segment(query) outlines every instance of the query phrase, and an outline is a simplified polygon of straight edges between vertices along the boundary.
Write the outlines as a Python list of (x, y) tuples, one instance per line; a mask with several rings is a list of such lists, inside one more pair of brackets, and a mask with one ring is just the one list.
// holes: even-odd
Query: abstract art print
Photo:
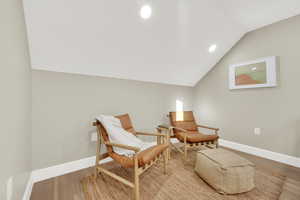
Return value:
[(253, 88), (264, 87), (274, 87), (277, 85), (276, 82), (276, 57), (272, 56), (274, 57), (270, 57), (248, 62), (232, 65), (230, 66), (229, 75), (229, 88), (232, 89)]

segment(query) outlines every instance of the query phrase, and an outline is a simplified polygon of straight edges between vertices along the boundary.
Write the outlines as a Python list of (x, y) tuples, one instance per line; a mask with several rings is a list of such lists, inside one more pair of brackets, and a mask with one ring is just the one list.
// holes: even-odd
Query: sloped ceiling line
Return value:
[[(24, 5), (31, 58), (32, 68), (44, 70), (119, 78), (179, 85), (194, 86), (227, 52), (247, 32), (292, 16), (300, 14), (300, 1), (296, 0), (275, 1), (271, 0), (254, 0), (250, 1), (230, 0), (223, 1), (217, 0), (192, 0), (188, 1), (180, 0), (148, 1), (152, 9), (152, 17), (146, 21), (139, 16), (140, 5), (136, 1), (102, 0), (77, 1), (71, 0), (24, 0)], [(213, 44), (218, 44), (215, 52), (210, 54), (207, 49)]]

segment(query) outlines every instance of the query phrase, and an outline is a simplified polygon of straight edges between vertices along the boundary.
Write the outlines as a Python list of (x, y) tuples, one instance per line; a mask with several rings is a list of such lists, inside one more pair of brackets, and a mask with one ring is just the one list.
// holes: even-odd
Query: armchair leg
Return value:
[(134, 200), (140, 200), (139, 187), (139, 180), (138, 167), (138, 163), (137, 156), (135, 156), (134, 159), (134, 189), (133, 187), (134, 191)]
[(93, 168), (95, 168), (94, 171), (94, 176), (97, 180), (99, 173), (97, 167), (97, 165)]
[(219, 141), (217, 140), (215, 140), (215, 144), (216, 148), (219, 148)]
[(184, 149), (184, 162), (188, 161), (187, 160), (187, 144), (185, 144)]
[(164, 166), (164, 174), (168, 173), (167, 172), (167, 168), (168, 156), (168, 152), (166, 149), (163, 154)]
[(169, 146), (166, 151), (167, 153), (166, 152), (167, 156), (167, 161), (171, 160), (171, 156), (170, 155), (171, 151), (171, 147)]
[(184, 139), (184, 163), (186, 163), (187, 159), (187, 147), (188, 149), (187, 145), (188, 147), (187, 140), (187, 134), (185, 134)]

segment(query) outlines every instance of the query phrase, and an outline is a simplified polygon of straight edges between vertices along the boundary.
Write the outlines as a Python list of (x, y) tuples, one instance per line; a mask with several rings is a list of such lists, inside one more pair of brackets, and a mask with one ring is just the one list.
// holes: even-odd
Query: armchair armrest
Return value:
[(165, 136), (165, 134), (153, 133), (140, 132), (136, 132), (137, 135), (141, 135), (152, 136)]
[(188, 131), (182, 128), (171, 126), (170, 129), (174, 129), (187, 133), (185, 132), (189, 132)]
[(215, 128), (202, 125), (197, 125), (197, 127), (199, 127), (208, 129), (212, 130), (219, 131), (219, 128)]
[(113, 146), (125, 149), (134, 151), (136, 153), (140, 151), (140, 148), (135, 147), (121, 144), (106, 142), (105, 143), (106, 145)]
[(212, 130), (214, 130), (216, 135), (218, 135), (219, 128), (214, 128), (206, 126), (201, 125), (197, 125), (197, 127), (204, 128)]
[(171, 126), (163, 124), (160, 125), (159, 124), (157, 128), (162, 129), (164, 129), (169, 130), (169, 129)]

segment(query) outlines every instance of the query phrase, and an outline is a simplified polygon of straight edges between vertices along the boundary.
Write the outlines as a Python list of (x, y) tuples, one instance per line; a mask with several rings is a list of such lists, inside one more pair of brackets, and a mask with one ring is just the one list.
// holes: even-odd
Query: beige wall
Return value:
[[(300, 15), (296, 17), (271, 25), (247, 34), (197, 85), (195, 89), (195, 94), (194, 109), (197, 113), (197, 117), (202, 123), (216, 126), (221, 128), (222, 138), (228, 140), (294, 156), (300, 156), (300, 77)], [(228, 90), (228, 65), (269, 56), (279, 56), (280, 76), (279, 86), (275, 88)], [(259, 136), (254, 135), (254, 127), (262, 128), (262, 134)]]
[[(22, 4), (22, 0), (1, 0), (0, 3), (0, 89), (1, 93), (0, 100), (0, 155), (1, 160), (0, 169), (0, 200), (7, 200), (6, 190), (8, 189), (12, 195), (11, 200), (21, 200), (31, 169), (31, 123), (30, 119), (31, 115), (31, 75), (30, 62), (28, 52), (26, 33), (23, 14)], [(10, 187), (6, 188), (8, 179), (12, 180)]]
[(34, 70), (32, 75), (33, 109), (33, 145), (32, 149), (33, 155), (33, 169), (43, 168), (95, 155), (95, 142), (90, 142), (90, 134), (96, 130), (91, 126), (91, 122), (98, 114), (120, 114), (128, 112), (131, 116), (135, 127), (139, 130), (153, 131), (155, 126), (166, 120), (166, 114), (171, 110), (175, 110), (176, 106), (176, 100), (183, 101), (185, 109), (192, 109), (192, 88), (168, 85), (116, 79), (52, 72)]

